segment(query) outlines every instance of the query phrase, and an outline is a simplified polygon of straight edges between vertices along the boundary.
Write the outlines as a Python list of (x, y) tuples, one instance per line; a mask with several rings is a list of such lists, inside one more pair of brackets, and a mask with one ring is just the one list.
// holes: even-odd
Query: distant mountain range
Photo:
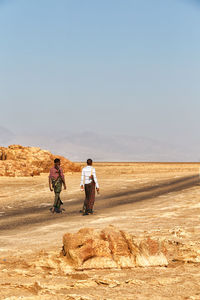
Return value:
[(5, 128), (0, 127), (0, 146), (7, 146), (10, 144), (20, 144), (24, 146), (37, 146), (49, 150), (55, 154), (62, 155), (73, 161), (84, 161), (89, 157), (93, 158), (96, 161), (161, 161), (165, 162), (170, 161), (199, 161), (198, 151), (190, 151), (185, 148), (169, 144), (145, 137), (137, 137), (125, 135), (109, 135), (98, 134), (93, 132), (71, 133), (43, 134), (38, 135), (34, 134), (30, 134), (16, 135)]

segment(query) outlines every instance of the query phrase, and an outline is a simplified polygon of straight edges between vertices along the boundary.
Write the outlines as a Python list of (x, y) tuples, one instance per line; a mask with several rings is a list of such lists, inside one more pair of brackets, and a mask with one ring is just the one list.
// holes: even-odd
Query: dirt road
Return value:
[[(105, 191), (104, 194), (97, 199), (95, 209), (96, 209), (95, 213), (101, 213), (110, 209), (119, 209), (119, 206), (123, 206), (126, 204), (133, 204), (140, 201), (149, 201), (153, 198), (175, 192), (180, 192), (193, 187), (199, 185), (199, 175), (192, 175), (184, 177), (154, 183), (154, 182), (149, 183), (139, 188), (127, 187), (126, 191), (121, 191), (112, 193), (111, 191)], [(14, 209), (8, 208), (5, 210), (1, 210), (2, 215), (0, 221), (1, 235), (4, 230), (22, 230), (27, 226), (35, 225), (50, 224), (55, 222), (48, 210), (51, 206), (51, 204), (45, 205), (45, 204), (34, 205), (39, 202), (33, 198), (31, 203), (27, 206)], [(57, 222), (61, 223), (66, 221), (66, 215), (69, 221), (73, 221), (78, 215), (83, 203), (83, 197), (76, 194), (72, 194), (73, 200), (67, 201), (66, 210), (63, 214), (59, 215)], [(48, 201), (49, 196), (44, 199)]]

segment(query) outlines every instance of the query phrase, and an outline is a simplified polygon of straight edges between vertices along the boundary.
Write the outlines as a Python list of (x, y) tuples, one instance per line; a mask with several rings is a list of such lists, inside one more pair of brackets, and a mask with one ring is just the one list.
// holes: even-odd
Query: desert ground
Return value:
[[(48, 174), (32, 177), (0, 177), (0, 299), (77, 299), (81, 300), (92, 299), (120, 299), (200, 299), (200, 181), (199, 172), (200, 164), (196, 163), (96, 163), (95, 166), (100, 187), (100, 194), (96, 198), (94, 215), (82, 216), (79, 212), (83, 203), (84, 195), (80, 190), (80, 173), (65, 173), (67, 190), (61, 192), (65, 210), (62, 214), (51, 214), (49, 210), (53, 202), (53, 195), (48, 188)], [(179, 245), (183, 250), (180, 259), (172, 255), (169, 259), (169, 264), (165, 267), (141, 267), (129, 269), (110, 269), (74, 271), (67, 267), (61, 254), (63, 235), (67, 232), (76, 232), (81, 228), (88, 227), (99, 229), (111, 224), (134, 235), (136, 240), (148, 236)]]

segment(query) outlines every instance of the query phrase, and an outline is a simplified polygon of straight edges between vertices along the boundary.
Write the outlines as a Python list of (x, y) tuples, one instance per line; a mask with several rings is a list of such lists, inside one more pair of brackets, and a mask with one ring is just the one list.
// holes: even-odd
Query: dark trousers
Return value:
[(85, 208), (86, 211), (91, 210), (93, 210), (93, 208), (95, 200), (95, 182), (92, 182), (88, 184), (85, 184), (85, 200), (84, 204)]
[(62, 203), (61, 198), (60, 200), (60, 195), (62, 188), (62, 182), (59, 178), (58, 180), (52, 181), (52, 183), (54, 190), (55, 195), (54, 204), (53, 206), (58, 209), (60, 209), (60, 207)]

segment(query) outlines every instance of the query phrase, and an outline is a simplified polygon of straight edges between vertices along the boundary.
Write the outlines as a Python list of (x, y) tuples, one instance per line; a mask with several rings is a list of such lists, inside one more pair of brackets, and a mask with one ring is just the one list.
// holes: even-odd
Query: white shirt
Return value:
[(97, 180), (95, 168), (94, 168), (91, 166), (87, 166), (83, 168), (82, 171), (81, 180), (81, 184), (79, 185), (83, 185), (83, 183), (88, 184), (92, 182), (92, 179), (90, 177), (92, 174), (96, 185), (96, 188), (99, 188), (98, 182)]

